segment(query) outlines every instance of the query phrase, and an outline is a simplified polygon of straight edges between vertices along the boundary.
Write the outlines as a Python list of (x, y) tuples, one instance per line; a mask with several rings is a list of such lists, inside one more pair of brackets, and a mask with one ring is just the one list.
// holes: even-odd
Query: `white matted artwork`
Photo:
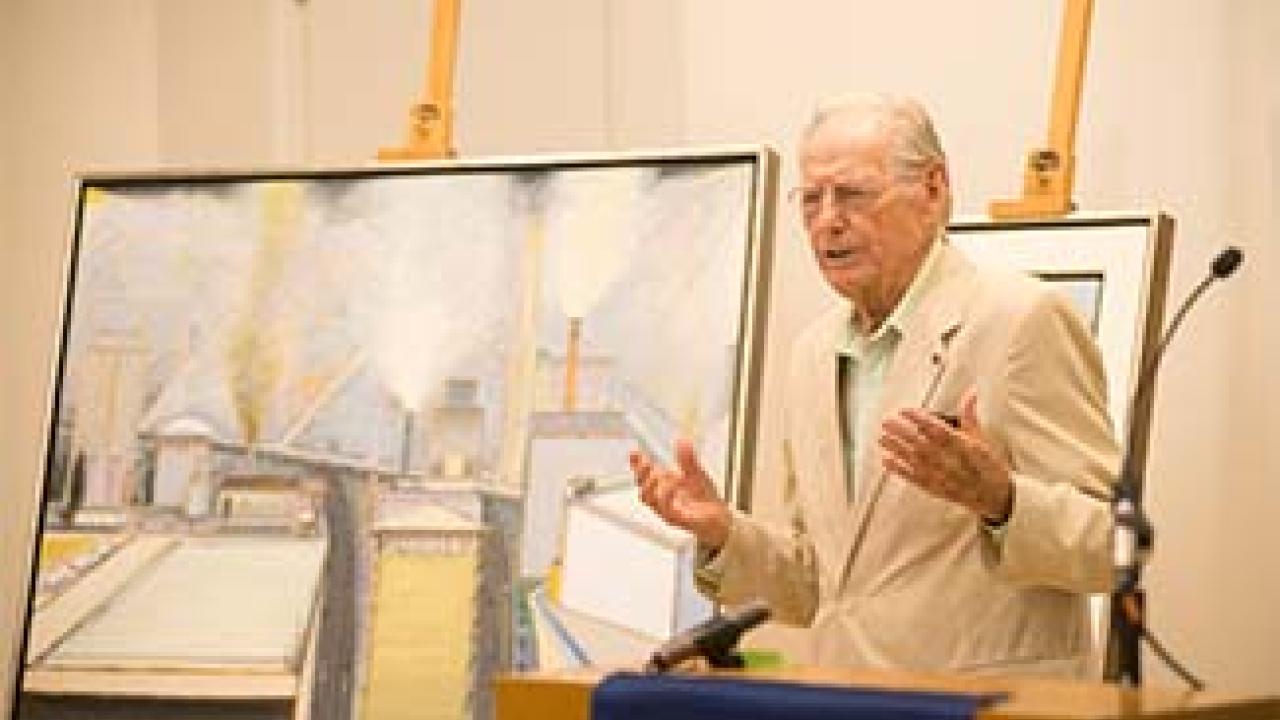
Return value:
[(1094, 333), (1100, 348), (1107, 377), (1108, 403), (1117, 436), (1123, 439), (1135, 425), (1141, 446), (1132, 450), (1144, 454), (1149, 408), (1139, 408), (1131, 419), (1128, 407), (1140, 365), (1154, 346), (1162, 319), (1172, 222), (1165, 214), (1141, 215), (1089, 216), (1037, 222), (996, 223), (986, 220), (960, 220), (950, 225), (947, 236), (973, 260), (1014, 269), (1040, 278), (1068, 297)]
[[(569, 500), (565, 520), (564, 565), (560, 596), (565, 609), (588, 615), (640, 640), (645, 651), (651, 650), (657, 642), (707, 617), (712, 604), (695, 591), (692, 575), (695, 551), (694, 539), (687, 533), (668, 527), (640, 502), (631, 483), (583, 492)], [(648, 652), (618, 660), (643, 661)], [(587, 640), (606, 633), (583, 634)]]

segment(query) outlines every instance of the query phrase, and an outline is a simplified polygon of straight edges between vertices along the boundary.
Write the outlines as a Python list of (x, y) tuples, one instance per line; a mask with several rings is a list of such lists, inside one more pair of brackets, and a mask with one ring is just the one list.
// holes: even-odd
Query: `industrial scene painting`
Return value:
[(761, 210), (771, 195), (772, 154), (753, 149), (636, 157), (603, 157), (279, 173), (103, 176), (80, 184), (36, 558), (19, 681), (19, 718), (492, 718), (491, 682), (496, 671), (639, 662), (654, 645), (711, 612), (691, 587), (691, 539), (662, 526), (639, 505), (625, 462), (632, 447), (667, 459), (675, 437), (691, 437), (728, 495), (748, 476), (749, 406), (756, 393), (770, 249)]

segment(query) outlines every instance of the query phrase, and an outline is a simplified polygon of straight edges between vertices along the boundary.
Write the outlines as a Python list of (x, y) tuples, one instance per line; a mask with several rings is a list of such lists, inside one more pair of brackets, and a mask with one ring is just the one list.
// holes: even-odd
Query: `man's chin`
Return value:
[(859, 271), (846, 268), (832, 269), (823, 268), (823, 274), (830, 288), (843, 298), (855, 302), (866, 294), (870, 279), (865, 271)]

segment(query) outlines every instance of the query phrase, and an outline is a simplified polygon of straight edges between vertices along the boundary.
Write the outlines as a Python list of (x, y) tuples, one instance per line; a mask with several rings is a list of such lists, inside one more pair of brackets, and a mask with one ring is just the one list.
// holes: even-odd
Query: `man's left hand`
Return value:
[(970, 389), (961, 401), (958, 427), (953, 428), (933, 413), (914, 407), (902, 410), (883, 421), (879, 441), (885, 469), (911, 482), (930, 494), (965, 506), (989, 522), (998, 523), (1007, 520), (1013, 506), (1013, 484), (1009, 464), (983, 432), (977, 417), (975, 391)]

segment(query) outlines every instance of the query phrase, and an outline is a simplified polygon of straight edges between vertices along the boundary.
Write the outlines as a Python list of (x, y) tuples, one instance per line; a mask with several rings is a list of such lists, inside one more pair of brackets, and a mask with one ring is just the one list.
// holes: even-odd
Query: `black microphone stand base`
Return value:
[(745, 661), (742, 655), (735, 651), (728, 649), (723, 650), (709, 651), (703, 654), (709, 666), (714, 669), (741, 669), (745, 668)]

